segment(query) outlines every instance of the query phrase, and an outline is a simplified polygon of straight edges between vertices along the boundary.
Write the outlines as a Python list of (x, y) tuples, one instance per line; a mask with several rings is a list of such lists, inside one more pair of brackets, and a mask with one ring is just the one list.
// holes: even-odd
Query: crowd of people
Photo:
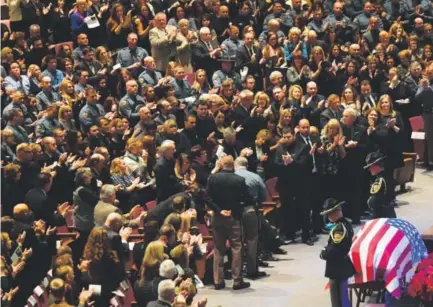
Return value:
[[(21, 307), (51, 271), (47, 288), (51, 306), (83, 306), (93, 300), (97, 306), (105, 306), (126, 281), (133, 289), (138, 306), (206, 306), (206, 299), (194, 299), (200, 279), (219, 290), (225, 287), (224, 278), (230, 270), (235, 290), (251, 286), (244, 278), (256, 279), (267, 275), (257, 269), (275, 259), (273, 255), (286, 252), (279, 246), (296, 243), (300, 229), (302, 243), (313, 246), (316, 236), (327, 232), (327, 220), (320, 214), (324, 200), (330, 198), (346, 202), (342, 210), (353, 226), (359, 224), (363, 215), (386, 216), (391, 210), (374, 210), (369, 194), (382, 193), (379, 202), (391, 208), (395, 203), (394, 170), (403, 165), (403, 152), (413, 152), (410, 117), (423, 117), (426, 147), (425, 166), (428, 171), (433, 169), (433, 6), (430, 0), (303, 1), (141, 0), (100, 1), (96, 0), (6, 0), (10, 23), (1, 25), (1, 159), (2, 163), (1, 228), (1, 276), (2, 304)], [(371, 174), (364, 169), (366, 156), (374, 151), (381, 159), (381, 167)], [(55, 244), (66, 224), (77, 235), (71, 243)], [(223, 264), (227, 252), (232, 263), (231, 270)], [(273, 183), (279, 194), (278, 200), (271, 192)]]

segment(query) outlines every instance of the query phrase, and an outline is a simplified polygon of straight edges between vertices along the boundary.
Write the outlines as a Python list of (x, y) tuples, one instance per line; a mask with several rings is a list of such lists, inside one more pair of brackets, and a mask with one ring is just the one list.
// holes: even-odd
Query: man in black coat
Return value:
[(320, 113), (320, 128), (324, 128), (329, 121), (329, 120), (333, 119), (337, 119), (339, 122), (342, 117), (343, 111), (343, 110), (341, 106), (340, 105), (340, 99), (338, 95), (332, 94), (328, 97), (327, 103), (328, 101), (328, 107)]
[(226, 241), (229, 239), (232, 253), (232, 275), (234, 280), (233, 289), (237, 290), (250, 287), (250, 283), (244, 282), (241, 276), (242, 262), (242, 253), (241, 226), (240, 222), (245, 206), (253, 206), (254, 202), (253, 198), (250, 194), (244, 178), (234, 173), (234, 161), (232, 156), (224, 156), (221, 160), (221, 171), (209, 177), (207, 188), (207, 196), (206, 203), (214, 212), (212, 223), (213, 235), (215, 246), (214, 265), (214, 285), (216, 290), (225, 288), (224, 275), (224, 256), (226, 252)]
[(322, 150), (319, 137), (315, 135), (310, 135), (310, 124), (308, 120), (303, 119), (299, 121), (299, 133), (296, 135), (294, 161), (299, 168), (299, 175), (298, 180), (299, 184), (299, 188), (295, 197), (299, 203), (299, 208), (301, 208), (301, 213), (299, 217), (302, 230), (302, 242), (308, 245), (314, 245), (310, 238), (310, 211), (312, 210), (313, 229), (318, 233), (323, 226), (323, 219), (320, 218), (320, 197), (321, 193), (320, 186), (320, 165), (317, 153)]
[(318, 89), (317, 84), (313, 81), (308, 82), (306, 87), (307, 93), (303, 98), (305, 102), (301, 108), (307, 110), (301, 110), (301, 112), (305, 113), (307, 118), (313, 126), (320, 127), (320, 113), (324, 110), (325, 106), (325, 97), (318, 93)]
[(165, 200), (171, 196), (182, 191), (183, 187), (176, 177), (174, 169), (175, 165), (174, 157), (175, 149), (175, 145), (173, 141), (167, 140), (161, 144), (160, 148), (161, 156), (157, 162), (154, 170), (155, 174), (156, 183), (157, 201), (160, 202)]
[(364, 191), (366, 187), (365, 181), (366, 182), (363, 168), (366, 152), (368, 139), (365, 128), (357, 123), (357, 113), (353, 108), (348, 108), (343, 113), (343, 122), (342, 129), (345, 140), (345, 146), (346, 156), (341, 162), (341, 166), (343, 189), (342, 187), (343, 198), (347, 203), (344, 209), (345, 215), (352, 219), (352, 224), (359, 224), (363, 200)]
[(221, 55), (221, 49), (216, 41), (211, 41), (211, 36), (210, 29), (206, 27), (202, 27), (200, 30), (200, 38), (197, 43), (193, 44), (191, 47), (192, 57), (192, 61), (196, 69), (203, 69), (206, 71), (208, 80), (212, 80), (212, 75), (220, 66), (216, 59), (218, 57)]
[(122, 223), (123, 219), (121, 215), (117, 211), (109, 214), (103, 227), (106, 231), (112, 247), (117, 253), (121, 262), (127, 260), (129, 256), (129, 246), (127, 241), (132, 231), (131, 227), (123, 227)]
[(334, 228), (330, 231), (330, 235), (327, 246), (321, 251), (320, 258), (326, 261), (325, 277), (330, 278), (330, 289), (331, 303), (332, 307), (350, 306), (348, 294), (347, 279), (355, 274), (355, 270), (348, 254), (350, 250), (354, 233), (351, 225), (349, 221), (343, 217), (341, 206), (345, 204), (345, 202), (339, 202), (332, 198), (330, 198), (325, 201), (323, 210), (320, 215), (327, 215), (328, 219), (335, 224)]
[(254, 130), (251, 122), (251, 118), (250, 113), (254, 98), (254, 93), (249, 90), (242, 90), (239, 95), (240, 99), (240, 103), (238, 105), (234, 110), (232, 116), (235, 122), (235, 127), (243, 127), (237, 134), (237, 139), (248, 145), (252, 143), (255, 139), (256, 135), (256, 131)]
[(248, 74), (253, 76), (256, 81), (256, 89), (261, 90), (263, 81), (261, 83), (262, 71), (262, 63), (263, 65), (262, 57), (262, 53), (260, 48), (254, 45), (254, 35), (248, 32), (244, 36), (244, 44), (237, 49), (236, 54), (236, 60), (235, 67), (237, 71), (244, 69), (244, 67), (248, 67)]
[(149, 211), (146, 218), (146, 222), (153, 220), (157, 221), (161, 227), (165, 218), (170, 214), (174, 212), (180, 213), (184, 211), (186, 207), (187, 198), (184, 192), (181, 192), (174, 195), (159, 203), (153, 208)]

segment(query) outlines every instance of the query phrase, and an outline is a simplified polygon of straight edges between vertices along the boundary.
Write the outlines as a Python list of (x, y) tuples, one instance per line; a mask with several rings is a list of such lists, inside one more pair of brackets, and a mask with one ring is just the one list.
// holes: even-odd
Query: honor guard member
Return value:
[(121, 65), (122, 68), (126, 68), (131, 71), (136, 72), (139, 67), (141, 66), (141, 62), (144, 58), (148, 56), (148, 52), (142, 48), (137, 46), (138, 37), (136, 33), (130, 33), (127, 38), (128, 47), (122, 49), (118, 52), (116, 62)]
[(139, 75), (138, 80), (142, 86), (146, 84), (149, 84), (155, 87), (158, 83), (163, 77), (161, 73), (161, 72), (155, 70), (156, 68), (155, 62), (153, 58), (151, 56), (147, 56), (149, 57), (144, 58), (143, 63), (145, 68), (143, 72)]
[(52, 84), (52, 80), (50, 76), (43, 76), (41, 80), (40, 86), (42, 90), (36, 95), (36, 97), (40, 102), (38, 105), (39, 111), (44, 110), (45, 110), (47, 106), (52, 104), (58, 101), (60, 101), (59, 95), (53, 90)]
[(136, 80), (129, 80), (126, 84), (126, 88), (127, 94), (121, 99), (120, 104), (120, 112), (121, 116), (127, 118), (130, 123), (131, 127), (136, 125), (140, 118), (138, 110), (139, 110), (138, 106), (140, 105), (144, 106), (145, 103), (143, 98), (137, 94), (138, 92), (138, 86)]
[(57, 128), (61, 128), (61, 125), (59, 121), (56, 116), (58, 112), (57, 113), (58, 108), (56, 104), (54, 104), (47, 107), (45, 116), (37, 122), (37, 125), (35, 129), (35, 134), (37, 138), (42, 138), (48, 136), (52, 136), (53, 134), (53, 130)]
[(331, 307), (349, 307), (351, 306), (348, 295), (348, 288), (347, 279), (355, 274), (355, 270), (348, 254), (352, 245), (353, 229), (349, 221), (342, 214), (341, 206), (345, 204), (345, 202), (340, 202), (332, 198), (330, 198), (325, 200), (321, 215), (325, 216), (336, 225), (330, 230), (330, 232), (327, 246), (321, 251), (320, 258), (326, 261), (325, 277), (329, 278), (330, 282)]
[(99, 118), (105, 115), (105, 112), (102, 105), (98, 103), (98, 96), (96, 90), (93, 88), (86, 89), (86, 94), (87, 102), (81, 110), (79, 114), (79, 118), (81, 130), (87, 133), (88, 129), (93, 125), (96, 125)]
[[(229, 79), (233, 80), (237, 89), (240, 90), (242, 89), (242, 84), (241, 75), (238, 73), (234, 71), (234, 64), (235, 60), (230, 58), (220, 58), (222, 59), (217, 60), (221, 62), (221, 69), (216, 71), (212, 76), (212, 80), (214, 88), (219, 88), (225, 80)], [(246, 78), (246, 73), (245, 76)]]
[(378, 151), (367, 154), (366, 163), (367, 164), (364, 168), (369, 170), (374, 179), (370, 189), (370, 196), (368, 200), (368, 205), (372, 212), (374, 218), (395, 218), (396, 214), (393, 205), (391, 204), (390, 193), (387, 193), (387, 189), (390, 187), (384, 174), (384, 164), (386, 156)]

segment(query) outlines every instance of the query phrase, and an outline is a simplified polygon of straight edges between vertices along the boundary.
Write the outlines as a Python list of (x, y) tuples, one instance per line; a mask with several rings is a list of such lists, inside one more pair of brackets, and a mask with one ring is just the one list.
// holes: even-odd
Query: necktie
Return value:
[[(312, 158), (313, 166), (312, 173), (316, 173), (317, 172), (315, 156), (313, 153)], [(309, 147), (310, 151), (313, 146), (309, 137), (308, 135), (306, 138), (306, 142)]]
[(206, 42), (207, 47), (209, 51), (209, 52), (213, 51), (213, 49), (210, 43), (211, 42)]

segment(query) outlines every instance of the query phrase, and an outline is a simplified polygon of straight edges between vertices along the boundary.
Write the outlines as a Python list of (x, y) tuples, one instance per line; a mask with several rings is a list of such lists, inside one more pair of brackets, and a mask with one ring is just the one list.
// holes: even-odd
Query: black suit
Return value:
[(35, 221), (41, 219), (45, 221), (49, 225), (58, 226), (65, 225), (65, 221), (61, 215), (55, 213), (56, 209), (56, 204), (52, 202), (47, 194), (39, 188), (35, 188), (28, 191), (25, 196), (24, 202), (27, 204), (34, 214)]
[(346, 148), (346, 156), (341, 162), (341, 166), (340, 168), (342, 177), (343, 189), (342, 188), (343, 199), (348, 203), (343, 209), (345, 214), (357, 223), (360, 219), (360, 216), (363, 203), (367, 204), (363, 200), (364, 191), (367, 187), (365, 175), (363, 168), (366, 154), (368, 138), (366, 133), (366, 129), (362, 126), (357, 124), (350, 127), (343, 125), (342, 128), (346, 144), (350, 141), (358, 142), (357, 146), (353, 148)]
[(256, 79), (256, 89), (260, 83), (262, 75), (262, 68), (259, 63), (261, 58), (262, 58), (262, 54), (261, 49), (255, 46), (252, 47), (253, 51), (255, 55), (255, 60), (253, 63), (251, 60), (252, 55), (246, 45), (242, 45), (237, 49), (236, 56), (236, 62), (235, 66), (238, 71), (244, 67), (248, 67), (248, 74), (254, 76)]
[(153, 301), (148, 303), (147, 306), (148, 307), (171, 307), (171, 304), (168, 303), (160, 300), (156, 300), (158, 301)]
[(105, 225), (102, 227), (106, 230), (108, 238), (111, 242), (112, 249), (116, 251), (122, 264), (122, 260), (125, 261), (128, 259), (129, 255), (129, 248), (128, 243), (123, 243), (121, 238), (119, 234), (111, 229)]
[(156, 182), (157, 201), (160, 202), (164, 200), (177, 193), (181, 192), (183, 188), (181, 184), (178, 180), (175, 174), (174, 169), (175, 164), (174, 160), (168, 160), (163, 157), (161, 157), (157, 162), (154, 169)]
[[(192, 58), (192, 62), (197, 71), (199, 69), (204, 69), (207, 73), (208, 80), (212, 80), (212, 76), (215, 71), (218, 70), (219, 66), (220, 66), (216, 60), (211, 58), (209, 49), (203, 41), (199, 40), (199, 41), (191, 46)], [(219, 47), (217, 43), (213, 41), (209, 41), (213, 49), (217, 49)]]
[(234, 110), (232, 114), (232, 117), (235, 122), (235, 127), (241, 126), (245, 129), (243, 129), (238, 133), (237, 134), (237, 139), (248, 145), (249, 144), (253, 141), (255, 140), (255, 136), (251, 128), (251, 122), (250, 109), (246, 110), (240, 103)]
[(149, 211), (146, 218), (146, 222), (154, 220), (157, 221), (161, 227), (164, 221), (164, 220), (169, 214), (174, 212), (174, 209), (172, 205), (173, 203), (173, 199), (176, 197), (183, 197), (185, 201), (185, 208), (189, 208), (190, 206), (189, 202), (189, 198), (184, 192), (180, 192), (171, 196), (165, 200), (159, 203), (153, 208)]
[(332, 110), (329, 108), (327, 108), (321, 112), (320, 117), (320, 128), (324, 128), (329, 121), (329, 120), (333, 119), (337, 119), (339, 122), (342, 117), (343, 113), (343, 111), (340, 107), (338, 110)]
[(310, 220), (310, 212), (312, 209), (312, 214), (313, 226), (315, 230), (320, 230), (323, 225), (323, 220), (319, 214), (322, 207), (322, 200), (320, 186), (320, 162), (317, 153), (313, 155), (310, 155), (311, 145), (317, 144), (317, 149), (321, 146), (319, 137), (310, 135), (310, 142), (308, 145), (300, 133), (297, 133), (295, 141), (295, 146), (294, 163), (299, 167), (299, 174), (298, 178), (299, 188), (297, 189), (295, 197), (299, 203), (298, 205), (301, 209), (301, 214), (300, 218), (302, 226), (302, 240), (309, 240)]
[[(306, 117), (310, 122), (312, 126), (320, 127), (320, 115), (321, 113), (324, 109), (325, 104), (323, 101), (322, 108), (319, 108), (319, 102), (320, 102), (326, 98), (322, 95), (318, 94), (316, 96), (312, 97), (308, 104), (303, 108), (302, 107), (301, 111)], [(306, 95), (305, 94), (305, 99), (308, 100), (310, 96)]]

